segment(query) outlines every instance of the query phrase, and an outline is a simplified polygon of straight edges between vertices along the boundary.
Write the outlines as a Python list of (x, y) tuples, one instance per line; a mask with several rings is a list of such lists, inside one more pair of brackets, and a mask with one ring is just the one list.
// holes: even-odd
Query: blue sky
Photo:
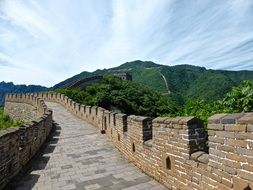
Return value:
[(240, 70), (253, 70), (253, 0), (248, 0), (0, 0), (0, 81), (11, 81), (15, 83), (36, 84), (50, 86), (83, 71), (90, 71), (117, 66), (127, 61), (137, 60), (149, 60), (161, 64), (168, 65), (189, 64), (207, 67), (213, 69)]

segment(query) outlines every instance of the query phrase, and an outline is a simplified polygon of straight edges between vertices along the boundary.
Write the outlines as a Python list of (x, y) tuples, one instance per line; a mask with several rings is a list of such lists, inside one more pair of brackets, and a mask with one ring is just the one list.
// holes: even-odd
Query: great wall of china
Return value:
[[(4, 130), (0, 130), (0, 189), (4, 188), (4, 187), (12, 178), (18, 174), (18, 173), (36, 153), (45, 141), (49, 134), (52, 128), (53, 123), (52, 118), (52, 111), (48, 109), (46, 105), (43, 100), (37, 97), (30, 95), (16, 95), (6, 95), (6, 102), (5, 111), (14, 118), (22, 119), (20, 118), (22, 117), (28, 122), (21, 127), (17, 128), (11, 128)], [(32, 107), (36, 109), (36, 114), (30, 114), (30, 112), (35, 110), (28, 110)]]
[(17, 103), (22, 104), (28, 104), (37, 108), (39, 119), (18, 128), (11, 128), (7, 130), (0, 131), (0, 189), (6, 185), (20, 170), (35, 153), (43, 143), (48, 135), (52, 127), (52, 113), (46, 106), (44, 102), (54, 102), (62, 105), (70, 112), (74, 115), (90, 123), (100, 129), (101, 132), (105, 134), (130, 163), (131, 161), (144, 172), (166, 186), (169, 189), (229, 189), (244, 190), (253, 189), (253, 113), (225, 114), (217, 114), (208, 119), (208, 139), (209, 153), (204, 152), (207, 141), (205, 136), (203, 123), (195, 117), (177, 117), (173, 118), (161, 117), (153, 119), (146, 117), (132, 115), (128, 116), (124, 114), (111, 112), (100, 107), (81, 105), (73, 101), (64, 95), (53, 93), (37, 93), (23, 95), (11, 94), (6, 95), (6, 105), (5, 109), (11, 116), (16, 114), (11, 112), (10, 107)]

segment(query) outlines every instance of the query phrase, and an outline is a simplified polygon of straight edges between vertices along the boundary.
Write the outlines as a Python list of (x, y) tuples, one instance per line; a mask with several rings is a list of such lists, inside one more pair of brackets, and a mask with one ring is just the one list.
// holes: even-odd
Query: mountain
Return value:
[(22, 85), (15, 85), (11, 82), (5, 83), (7, 82), (0, 82), (0, 106), (3, 106), (4, 102), (4, 97), (6, 93), (26, 93), (39, 92), (49, 90), (48, 88), (42, 86), (36, 85), (28, 85), (30, 86)]
[(93, 72), (83, 72), (68, 79), (58, 84), (53, 87), (55, 89), (61, 88), (69, 83), (85, 78), (93, 76), (102, 75), (106, 75), (118, 72), (126, 72), (132, 75), (133, 82), (137, 82), (150, 87), (164, 94), (172, 94), (181, 102), (189, 98), (197, 98), (204, 99), (210, 101), (216, 100), (222, 98), (224, 94), (230, 91), (233, 86), (237, 86), (241, 84), (243, 80), (249, 80), (253, 81), (253, 71), (235, 71), (215, 70), (207, 69), (203, 67), (194, 66), (190, 65), (183, 65), (171, 66), (161, 65), (148, 61), (144, 61), (136, 60), (138, 61), (128, 62), (123, 64), (117, 67), (101, 70), (97, 70)]

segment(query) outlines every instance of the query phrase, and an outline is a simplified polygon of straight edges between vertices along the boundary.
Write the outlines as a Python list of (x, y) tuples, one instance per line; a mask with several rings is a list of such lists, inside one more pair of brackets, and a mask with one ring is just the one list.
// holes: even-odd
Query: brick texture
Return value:
[[(94, 106), (80, 105), (62, 94), (36, 93), (32, 97), (37, 97), (46, 101), (59, 103), (76, 116), (87, 121), (101, 130), (105, 131), (105, 134), (126, 158), (146, 173), (163, 184), (169, 189), (234, 189), (243, 189), (252, 186), (253, 180), (252, 164), (253, 156), (252, 142), (253, 138), (252, 128), (253, 120), (253, 114), (246, 113), (232, 114), (221, 114), (215, 115), (209, 118), (208, 131), (208, 143), (202, 122), (196, 118), (192, 117), (177, 117), (173, 118), (165, 117), (161, 117), (153, 119), (140, 116), (128, 116), (124, 114), (114, 113), (99, 107)], [(17, 141), (17, 134), (13, 132), (7, 137), (13, 141)], [(206, 142), (209, 146), (209, 153), (206, 152)]]

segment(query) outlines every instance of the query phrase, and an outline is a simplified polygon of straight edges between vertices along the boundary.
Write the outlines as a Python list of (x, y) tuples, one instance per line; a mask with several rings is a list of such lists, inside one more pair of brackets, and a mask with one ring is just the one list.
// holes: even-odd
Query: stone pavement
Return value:
[(58, 125), (53, 136), (47, 144), (41, 155), (33, 159), (29, 164), (29, 170), (21, 177), (19, 177), (17, 181), (11, 183), (11, 189), (24, 190), (34, 189), (43, 190), (69, 190), (73, 189), (84, 190), (91, 190), (95, 189), (112, 190), (122, 189), (127, 190), (136, 190), (140, 189), (149, 190), (161, 190), (166, 188), (142, 172), (132, 164), (127, 161), (112, 144), (105, 135), (100, 134), (99, 130), (95, 127), (69, 113), (65, 108), (58, 104), (54, 103), (47, 103), (48, 107), (52, 109), (54, 119)]

